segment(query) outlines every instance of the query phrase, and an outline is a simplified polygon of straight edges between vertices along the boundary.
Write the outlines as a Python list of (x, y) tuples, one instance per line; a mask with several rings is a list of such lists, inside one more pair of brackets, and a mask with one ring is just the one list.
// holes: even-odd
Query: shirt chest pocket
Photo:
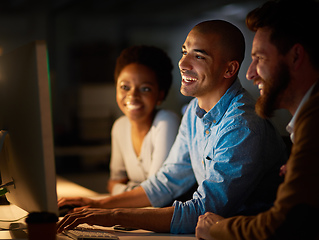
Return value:
[(219, 163), (215, 161), (211, 155), (209, 155), (203, 158), (203, 163), (205, 171), (205, 179), (208, 180), (215, 182), (223, 182), (224, 180), (223, 176), (221, 175), (222, 171), (219, 170), (219, 167), (217, 167)]

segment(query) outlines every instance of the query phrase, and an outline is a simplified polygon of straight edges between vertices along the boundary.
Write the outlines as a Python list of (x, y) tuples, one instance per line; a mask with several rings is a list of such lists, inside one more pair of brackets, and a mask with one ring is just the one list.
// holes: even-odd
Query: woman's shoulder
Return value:
[(123, 129), (124, 127), (129, 125), (129, 121), (127, 117), (124, 115), (121, 116), (117, 119), (114, 121), (112, 128), (113, 131), (119, 129)]
[(159, 109), (156, 114), (154, 121), (155, 122), (164, 120), (175, 121), (179, 121), (180, 119), (176, 113), (170, 110), (164, 109)]

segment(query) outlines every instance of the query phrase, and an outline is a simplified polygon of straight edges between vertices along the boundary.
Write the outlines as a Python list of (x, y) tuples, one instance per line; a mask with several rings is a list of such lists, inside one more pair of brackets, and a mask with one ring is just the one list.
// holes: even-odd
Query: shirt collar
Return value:
[(242, 86), (238, 78), (234, 81), (234, 82), (228, 89), (226, 92), (212, 109), (207, 112), (203, 109), (200, 108), (197, 102), (196, 115), (200, 118), (201, 118), (204, 123), (212, 122), (216, 124), (220, 121), (224, 114), (227, 110), (230, 103), (240, 89), (242, 89)]
[(304, 96), (297, 109), (291, 120), (286, 127), (287, 132), (290, 134), (291, 141), (294, 142), (294, 128), (296, 119), (300, 111), (303, 106), (307, 101), (309, 98), (314, 87), (316, 83), (314, 84), (313, 84)]

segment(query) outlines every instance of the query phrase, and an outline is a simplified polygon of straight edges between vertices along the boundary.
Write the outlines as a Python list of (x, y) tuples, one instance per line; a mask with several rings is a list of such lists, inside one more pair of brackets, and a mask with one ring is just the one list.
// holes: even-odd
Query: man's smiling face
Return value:
[(260, 96), (257, 101), (256, 106), (256, 112), (262, 117), (267, 118), (272, 116), (274, 110), (285, 107), (282, 99), (285, 97), (285, 92), (290, 81), (290, 75), (288, 67), (285, 61), (285, 57), (278, 52), (276, 47), (270, 42), (270, 30), (266, 29), (259, 29), (256, 33), (253, 41), (252, 52), (252, 61), (247, 72), (246, 76), (248, 80), (253, 80), (255, 85), (257, 85), (260, 91)]
[(223, 52), (222, 45), (220, 42), (220, 37), (216, 34), (205, 34), (201, 33), (194, 28), (188, 35), (182, 47), (182, 57), (179, 62), (179, 66), (182, 78), (181, 89), (181, 93), (186, 96), (190, 96), (197, 97), (199, 101), (203, 101), (211, 99), (215, 92), (219, 90), (219, 85), (222, 84), (223, 77), (226, 70), (227, 64), (223, 57)]

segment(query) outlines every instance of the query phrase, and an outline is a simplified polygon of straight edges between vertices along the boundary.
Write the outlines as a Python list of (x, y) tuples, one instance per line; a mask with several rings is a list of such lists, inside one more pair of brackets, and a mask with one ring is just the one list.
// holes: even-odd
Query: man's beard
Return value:
[(258, 115), (263, 118), (268, 118), (272, 117), (275, 110), (279, 108), (279, 103), (282, 96), (290, 81), (290, 75), (288, 67), (285, 63), (281, 62), (278, 66), (274, 75), (271, 79), (263, 80), (264, 85), (263, 90), (263, 94), (258, 99), (255, 108)]

